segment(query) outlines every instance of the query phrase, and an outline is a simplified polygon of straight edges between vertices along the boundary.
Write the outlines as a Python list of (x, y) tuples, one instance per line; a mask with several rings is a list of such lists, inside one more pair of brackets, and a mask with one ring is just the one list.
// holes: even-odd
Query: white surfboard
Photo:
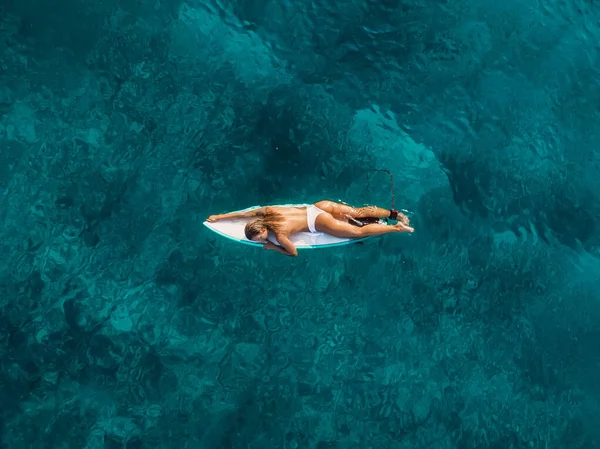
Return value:
[[(331, 235), (319, 232), (315, 233), (305, 232), (302, 232), (291, 235), (288, 239), (295, 245), (297, 249), (314, 249), (340, 246), (360, 242), (373, 237), (368, 237), (356, 239), (335, 237)], [(244, 230), (246, 224), (252, 218), (243, 218), (241, 219), (233, 219), (221, 220), (211, 223), (204, 221), (204, 225), (211, 230), (224, 237), (240, 243), (256, 246), (263, 246), (262, 243), (249, 240), (245, 237)], [(280, 207), (304, 207), (308, 204), (287, 204), (285, 205), (280, 205)], [(244, 212), (262, 207), (260, 205), (234, 212)], [(278, 243), (274, 235), (269, 235), (269, 240), (278, 245)]]

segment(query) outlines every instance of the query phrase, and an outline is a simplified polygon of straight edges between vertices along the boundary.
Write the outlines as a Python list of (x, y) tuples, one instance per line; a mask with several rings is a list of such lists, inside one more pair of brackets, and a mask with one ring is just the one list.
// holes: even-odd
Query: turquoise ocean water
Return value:
[[(600, 447), (600, 217), (600, 5), (582, 0), (433, 1), (73, 0), (0, 0), (0, 449), (68, 449), (402, 449), (591, 449)], [(259, 205), (310, 202), (326, 199), (391, 207), (391, 186), (386, 174), (366, 172), (385, 168), (394, 174), (396, 207), (411, 210), (414, 235), (391, 235), (336, 249), (302, 252), (296, 259), (227, 241), (201, 226), (207, 215)]]

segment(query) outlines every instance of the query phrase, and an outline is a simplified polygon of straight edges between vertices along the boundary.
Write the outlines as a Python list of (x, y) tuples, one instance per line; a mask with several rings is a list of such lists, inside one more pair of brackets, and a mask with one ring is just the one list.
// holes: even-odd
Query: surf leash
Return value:
[[(391, 185), (391, 190), (392, 196), (391, 203), (392, 209), (391, 207), (389, 219), (396, 220), (399, 212), (395, 208), (395, 186), (393, 176), (389, 170), (385, 169), (372, 169), (367, 171), (367, 173), (378, 172), (382, 172), (386, 173), (390, 177)], [(370, 187), (369, 176), (367, 176), (367, 191), (370, 192)]]

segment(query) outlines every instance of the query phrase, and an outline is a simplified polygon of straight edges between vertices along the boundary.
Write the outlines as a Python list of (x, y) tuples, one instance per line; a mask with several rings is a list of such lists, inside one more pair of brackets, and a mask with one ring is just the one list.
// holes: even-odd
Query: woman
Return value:
[[(210, 216), (207, 221), (212, 222), (224, 219), (246, 218), (257, 217), (246, 224), (245, 234), (248, 239), (254, 241), (263, 241), (266, 249), (275, 250), (283, 254), (291, 256), (297, 256), (297, 250), (288, 237), (296, 232), (321, 232), (342, 238), (359, 238), (396, 232), (414, 232), (413, 228), (409, 226), (408, 217), (394, 210), (388, 210), (373, 206), (354, 208), (346, 205), (325, 200), (311, 205), (299, 207), (263, 207), (245, 212), (223, 214)], [(369, 224), (363, 225), (358, 219), (369, 218), (387, 218), (398, 220), (397, 224), (390, 226), (383, 224)], [(267, 240), (269, 231), (274, 234), (281, 247)], [(358, 226), (349, 222), (357, 222)]]

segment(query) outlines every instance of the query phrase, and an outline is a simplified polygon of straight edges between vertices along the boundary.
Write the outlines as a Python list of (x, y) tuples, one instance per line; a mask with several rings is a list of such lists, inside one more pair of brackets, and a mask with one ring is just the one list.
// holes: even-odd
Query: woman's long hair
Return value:
[(252, 238), (259, 234), (266, 228), (270, 232), (277, 234), (281, 232), (284, 218), (281, 214), (268, 211), (261, 217), (252, 220), (245, 225), (245, 235), (247, 239), (252, 240)]

